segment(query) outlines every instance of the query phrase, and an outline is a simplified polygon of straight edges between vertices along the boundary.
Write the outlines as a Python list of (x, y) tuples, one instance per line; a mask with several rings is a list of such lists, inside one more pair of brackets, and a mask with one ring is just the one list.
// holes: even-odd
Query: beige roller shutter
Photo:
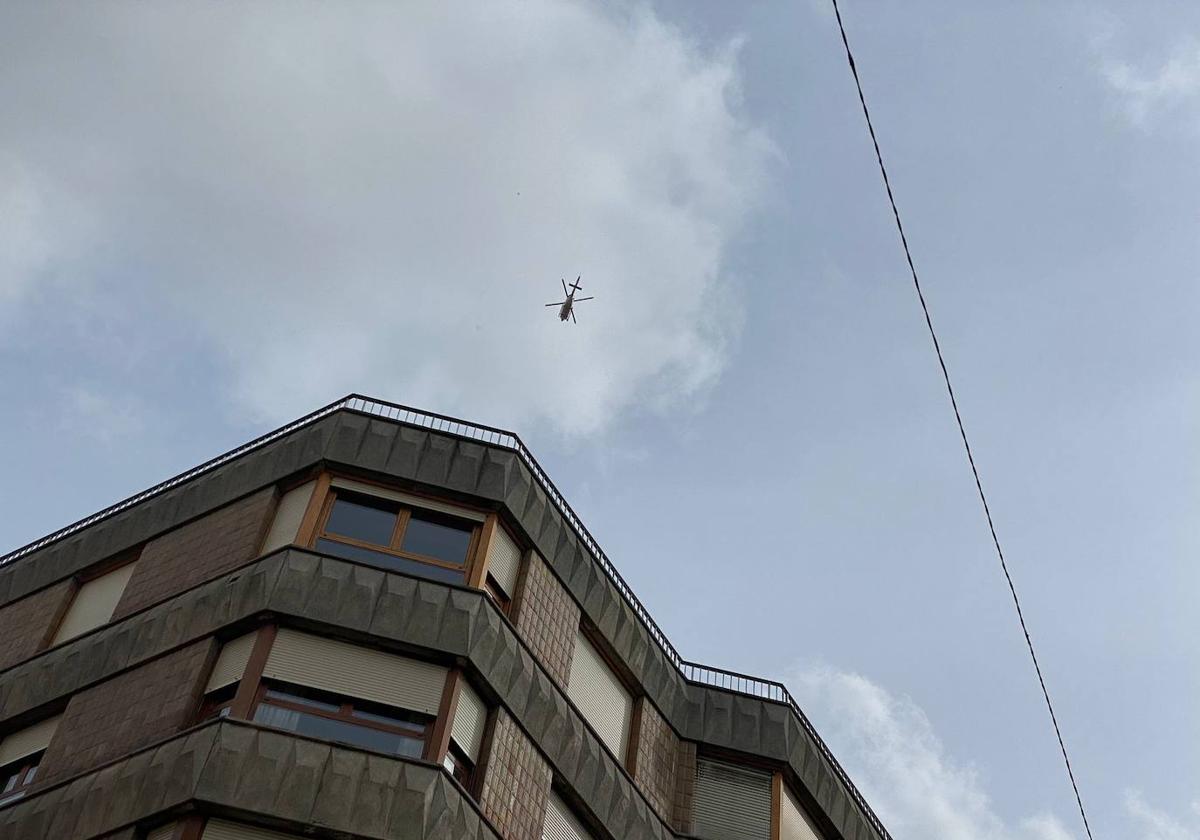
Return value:
[(771, 789), (771, 774), (730, 764), (698, 758), (694, 796), (694, 834), (705, 840), (770, 840), (772, 798)]
[(262, 548), (264, 554), (294, 543), (313, 492), (316, 482), (312, 481), (286, 492), (279, 500), (272, 524)]
[(54, 735), (62, 716), (60, 715), (42, 721), (24, 729), (12, 733), (0, 741), (0, 766), (4, 765), (46, 749)]
[(342, 488), (366, 495), (396, 501), (411, 507), (444, 513), (458, 518), (482, 523), (486, 519), (486, 515), (480, 512), (462, 508), (434, 500), (380, 487), (374, 485), (343, 478), (332, 478), (331, 485), (335, 488)]
[(499, 584), (506, 594), (512, 597), (515, 593), (521, 557), (520, 549), (503, 527), (498, 524), (494, 529), (488, 550), (487, 569)]
[(241, 680), (257, 636), (257, 631), (231, 640), (222, 647), (205, 689), (206, 694)]
[(202, 840), (302, 840), (301, 835), (282, 833), (219, 819), (209, 819), (202, 835)]
[(557, 794), (552, 791), (547, 800), (547, 808), (542, 831), (542, 840), (592, 840), (592, 836), (583, 826)]
[(820, 836), (786, 784), (782, 788), (783, 794), (781, 803), (780, 822), (780, 840), (821, 840)]
[(137, 563), (134, 562), (85, 583), (79, 589), (51, 644), (58, 644), (106, 624), (110, 619)]
[(175, 830), (179, 825), (175, 822), (171, 822), (157, 827), (153, 829), (146, 834), (146, 840), (173, 840)]
[(282, 628), (278, 631), (264, 670), (264, 676), (398, 707), (436, 716), (444, 687), (447, 668), (330, 639)]
[(581, 631), (577, 631), (576, 640), (568, 686), (568, 695), (602, 740), (623, 764), (628, 743), (632, 710), (632, 697)]
[(458, 697), (451, 733), (451, 737), (473, 762), (477, 763), (488, 709), (482, 700), (465, 680), (460, 677)]

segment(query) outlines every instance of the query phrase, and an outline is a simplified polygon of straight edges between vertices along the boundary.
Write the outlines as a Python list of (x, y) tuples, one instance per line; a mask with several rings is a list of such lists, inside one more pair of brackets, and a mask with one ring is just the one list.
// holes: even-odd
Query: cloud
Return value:
[[(53, 4), (8, 4), (1, 12), (0, 167), (21, 177), (0, 180), (0, 308), (13, 312), (34, 288), (67, 281), (113, 298), (156, 302), (166, 323), (183, 323), (205, 337), (229, 373), (228, 392), (245, 416), (278, 421), (353, 389), (503, 424), (546, 423), (567, 436), (595, 433), (624, 411), (688, 406), (710, 389), (726, 364), (740, 327), (737, 282), (724, 268), (723, 256), (747, 216), (759, 206), (774, 152), (768, 139), (739, 110), (738, 42), (703, 46), (641, 6), (584, 2), (433, 3), (120, 4), (62, 9)], [(595, 301), (580, 305), (578, 326), (560, 324), (544, 303), (561, 298), (559, 278), (579, 275)]]
[[(1185, 104), (1196, 102), (1200, 95), (1200, 44), (1193, 39), (1180, 44), (1166, 61), (1151, 69), (1139, 68), (1127, 61), (1108, 58), (1103, 61), (1102, 73), (1108, 84), (1118, 95), (1127, 118), (1135, 125), (1144, 128), (1157, 116), (1175, 111)], [(1106, 49), (1110, 38), (1103, 38), (1100, 43), (1101, 49)]]
[(56, 415), (59, 430), (68, 435), (87, 437), (103, 445), (132, 438), (143, 433), (146, 427), (147, 409), (136, 399), (125, 395), (118, 399), (108, 396), (91, 386), (76, 384), (61, 388), (59, 403), (64, 409)]
[(1168, 814), (1149, 805), (1140, 791), (1130, 790), (1125, 793), (1123, 804), (1124, 809), (1134, 828), (1132, 836), (1145, 840), (1200, 840), (1200, 803), (1192, 803), (1191, 827)]
[(1076, 837), (1054, 814), (1037, 814), (1010, 825), (997, 814), (976, 768), (949, 756), (924, 711), (907, 698), (895, 696), (865, 677), (825, 667), (794, 669), (787, 681), (800, 704), (823, 722), (822, 733), (832, 744), (857, 785), (895, 837), (954, 838), (958, 840), (1071, 840)]

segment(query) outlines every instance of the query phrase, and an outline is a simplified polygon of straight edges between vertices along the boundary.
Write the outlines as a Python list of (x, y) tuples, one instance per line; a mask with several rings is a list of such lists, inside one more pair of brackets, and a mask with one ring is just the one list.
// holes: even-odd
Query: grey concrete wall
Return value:
[[(201, 637), (221, 632), (228, 637), (240, 632), (255, 617), (274, 614), (298, 626), (372, 643), (391, 642), (397, 650), (434, 652), (461, 659), (477, 673), (494, 701), (502, 703), (601, 823), (617, 837), (667, 837), (669, 830), (484, 593), (396, 575), (299, 550), (287, 550), (266, 558), (0, 674), (0, 724), (26, 719), (84, 688)], [(799, 779), (810, 779), (832, 817), (837, 808), (836, 786), (819, 782), (828, 770), (789, 727), (796, 719), (785, 706), (691, 685), (697, 732), (710, 744), (739, 749), (747, 746), (791, 764)]]
[(229, 815), (245, 821), (247, 813), (285, 830), (314, 824), (364, 840), (501, 840), (440, 767), (317, 742), (239, 722), (226, 721), (207, 724), (0, 810), (0, 837), (4, 840), (88, 840), (122, 830), (172, 810), (195, 807), (210, 815)]
[[(533, 543), (663, 716), (681, 737), (790, 763), (810, 800), (819, 804), (839, 836), (853, 840), (878, 840), (798, 719), (786, 706), (694, 685), (686, 681), (514, 453), (348, 411), (341, 411), (173, 490), (0, 570), (0, 602), (10, 600), (52, 583), (99, 560), (298, 471), (322, 462), (425, 485), (443, 494), (492, 503)], [(319, 612), (337, 612), (353, 623), (354, 607), (317, 599), (312, 607)], [(422, 614), (432, 621), (436, 610), (423, 607)], [(351, 591), (347, 597), (362, 598), (366, 593)], [(0, 709), (6, 700), (0, 687)]]

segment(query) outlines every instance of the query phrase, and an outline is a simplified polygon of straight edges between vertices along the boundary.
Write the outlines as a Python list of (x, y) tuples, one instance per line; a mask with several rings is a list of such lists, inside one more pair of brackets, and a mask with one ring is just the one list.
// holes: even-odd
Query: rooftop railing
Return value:
[(17, 560), (255, 450), (340, 410), (347, 410), (510, 450), (516, 452), (539, 485), (565, 519), (673, 665), (691, 682), (788, 705), (869, 823), (884, 840), (892, 840), (891, 836), (790, 693), (783, 684), (693, 662), (683, 659), (526, 446), (515, 433), (356, 394), (352, 394), (176, 476), (0, 557), (0, 566)]

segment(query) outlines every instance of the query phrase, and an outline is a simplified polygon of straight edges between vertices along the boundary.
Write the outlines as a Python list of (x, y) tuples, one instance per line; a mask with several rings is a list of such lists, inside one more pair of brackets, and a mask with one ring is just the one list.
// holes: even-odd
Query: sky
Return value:
[[(19, 546), (354, 390), (518, 431), (686, 658), (785, 681), (897, 839), (1082, 840), (1082, 826), (978, 501), (889, 211), (830, 8), (822, 0), (613, 2), (133, 4), (17, 2), (0, 5), (0, 426), (1, 551)], [(843, 1), (842, 8), (921, 277), (1096, 838), (1200, 839), (1200, 641), (1194, 622), (1200, 542), (1200, 330), (1200, 8), (1191, 3)], [(576, 275), (595, 300), (580, 305), (578, 324), (561, 324), (545, 306)]]

